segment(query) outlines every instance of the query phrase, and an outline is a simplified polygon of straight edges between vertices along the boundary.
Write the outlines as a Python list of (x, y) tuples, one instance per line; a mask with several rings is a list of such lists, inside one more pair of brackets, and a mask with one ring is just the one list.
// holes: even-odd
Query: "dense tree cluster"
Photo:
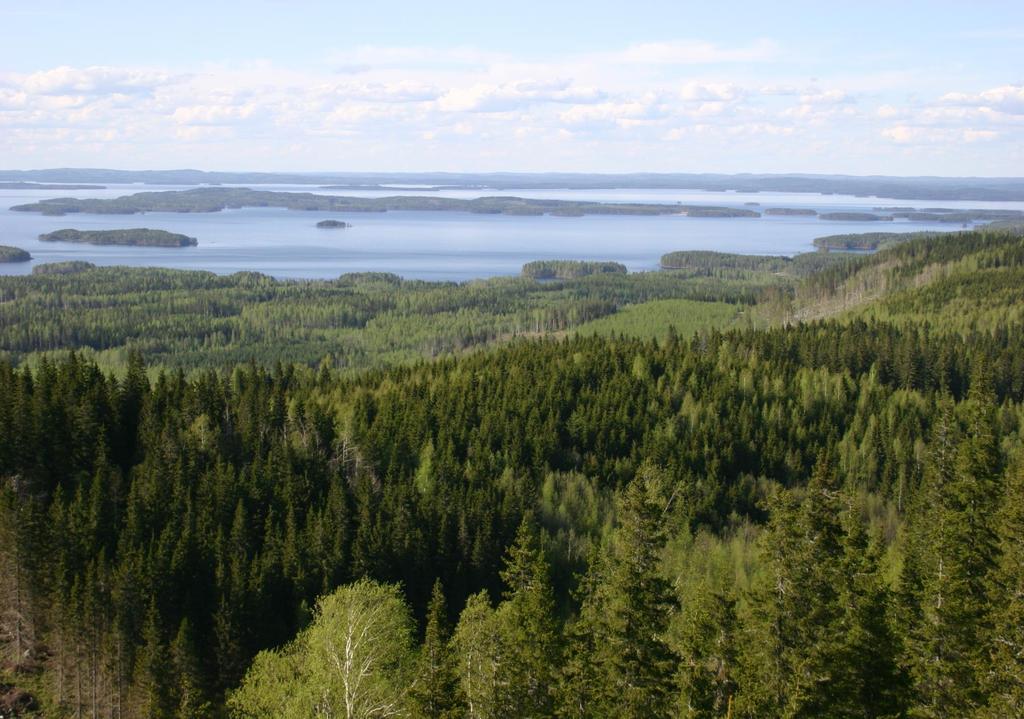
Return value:
[(84, 263), (38, 266), (40, 277), (0, 277), (0, 355), (15, 361), (31, 359), (34, 353), (74, 348), (89, 351), (106, 368), (124, 368), (129, 350), (142, 351), (151, 366), (222, 368), (239, 362), (327, 364), (341, 368), (378, 367), (449, 354), (520, 335), (564, 331), (612, 313), (623, 306), (670, 298), (753, 304), (764, 286), (779, 284), (772, 276), (726, 280), (676, 273), (601, 274), (567, 281), (539, 282), (531, 279), (505, 278), (466, 283), (408, 281), (385, 273), (346, 274), (334, 281), (280, 281), (255, 273), (238, 273), (224, 278), (205, 272), (128, 268), (92, 268)]
[[(430, 717), (1014, 717), (1024, 707), (1024, 436), (1024, 358), (1016, 314), (994, 312), (1011, 292), (979, 299), (980, 315), (955, 319), (947, 283), (978, 293), (1021, 266), (1020, 240), (968, 235), (933, 248), (910, 242), (892, 249), (894, 261), (863, 260), (862, 271), (888, 273), (891, 292), (875, 303), (900, 321), (855, 318), (644, 339), (587, 335), (514, 340), (493, 351), (356, 373), (291, 364), (183, 371), (149, 369), (133, 351), (123, 372), (109, 373), (76, 352), (22, 366), (0, 364), (0, 681), (30, 688), (47, 715), (112, 717), (399, 716)], [(449, 290), (427, 287), (411, 296), (394, 276), (371, 276), (318, 285), (365, 302), (445, 306)], [(202, 281), (287, 299), (310, 288), (261, 278), (154, 272), (141, 275), (205, 302)], [(557, 287), (556, 292), (625, 292), (622, 278), (601, 276)], [(507, 300), (500, 283), (450, 289), (482, 303)], [(106, 274), (91, 272), (37, 281), (58, 290), (93, 276), (100, 289)], [(864, 279), (843, 269), (836, 287)]]

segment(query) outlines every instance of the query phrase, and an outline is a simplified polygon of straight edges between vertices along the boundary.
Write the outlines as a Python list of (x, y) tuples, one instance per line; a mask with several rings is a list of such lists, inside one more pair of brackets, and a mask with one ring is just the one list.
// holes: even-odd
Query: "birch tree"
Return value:
[(412, 625), (408, 609), (396, 586), (362, 579), (321, 599), (314, 622), (282, 650), (260, 652), (238, 690), (229, 697), (229, 707), (235, 717), (277, 716), (286, 718), (315, 717), (326, 719), (379, 719), (407, 716), (407, 696), (413, 672)]

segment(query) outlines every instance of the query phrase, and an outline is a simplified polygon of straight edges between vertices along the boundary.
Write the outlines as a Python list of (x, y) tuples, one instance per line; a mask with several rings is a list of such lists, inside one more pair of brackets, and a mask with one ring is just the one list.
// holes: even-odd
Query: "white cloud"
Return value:
[(84, 68), (62, 66), (49, 70), (36, 72), (22, 78), (19, 84), (27, 92), (32, 94), (53, 95), (83, 94), (87, 95), (147, 93), (171, 80), (172, 76), (166, 72), (96, 66)]
[(607, 157), (636, 165), (638, 157), (658, 168), (723, 169), (725, 161), (748, 170), (750, 158), (763, 158), (761, 168), (796, 169), (791, 160), (850, 156), (855, 142), (865, 165), (896, 155), (880, 137), (913, 153), (917, 148), (960, 147), (970, 143), (974, 154), (1009, 148), (1004, 156), (1024, 157), (1024, 87), (1010, 84), (972, 92), (936, 92), (927, 99), (916, 82), (865, 76), (807, 78), (793, 75), (779, 48), (767, 40), (732, 47), (697, 41), (647, 43), (604, 53), (523, 59), (471, 48), (444, 50), (365, 47), (334, 56), (320, 68), (301, 71), (262, 62), (192, 68), (60, 67), (29, 74), (0, 74), (0, 151), (13, 162), (56, 164), (107, 162), (108, 158), (154, 158), (154, 165), (189, 163), (204, 166), (240, 167), (232, 158), (287, 167), (350, 167), (464, 169), (493, 161), (498, 169), (545, 167), (565, 160), (565, 167), (592, 167)]
[(779, 54), (779, 47), (772, 41), (765, 38), (743, 47), (725, 48), (713, 43), (696, 40), (688, 40), (673, 42), (660, 42), (636, 44), (610, 56), (613, 62), (643, 65), (689, 65), (723, 63), (763, 62), (775, 59)]
[(952, 105), (973, 106), (980, 108), (989, 108), (1001, 112), (1014, 115), (1024, 115), (1024, 85), (1014, 85), (1010, 84), (989, 89), (976, 94), (956, 92), (948, 93), (941, 98), (941, 102)]
[(988, 130), (978, 130), (969, 128), (957, 129), (900, 125), (884, 128), (881, 133), (883, 137), (897, 144), (904, 145), (948, 145), (958, 143), (972, 143), (990, 141), (999, 138), (999, 132)]

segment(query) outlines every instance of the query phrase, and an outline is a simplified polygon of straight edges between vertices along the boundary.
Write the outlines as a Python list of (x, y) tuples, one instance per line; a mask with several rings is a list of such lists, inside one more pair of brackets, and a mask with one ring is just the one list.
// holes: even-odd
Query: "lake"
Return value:
[[(519, 273), (522, 264), (539, 258), (619, 261), (632, 271), (656, 270), (660, 256), (669, 251), (697, 249), (739, 253), (792, 255), (813, 250), (812, 239), (829, 234), (881, 231), (956, 230), (958, 225), (906, 221), (884, 222), (827, 222), (812, 216), (763, 216), (759, 218), (694, 218), (682, 216), (595, 216), (573, 217), (488, 215), (448, 212), (327, 213), (256, 207), (215, 213), (149, 213), (142, 215), (70, 215), (58, 218), (9, 210), (11, 206), (53, 197), (115, 197), (136, 192), (189, 188), (145, 185), (111, 185), (103, 190), (0, 190), (0, 244), (22, 247), (33, 255), (33, 263), (0, 264), (0, 274), (30, 274), (33, 264), (82, 259), (100, 265), (123, 265), (205, 270), (223, 275), (248, 269), (281, 278), (331, 278), (347, 272), (380, 271), (417, 279), (458, 281)], [(1024, 209), (1024, 202), (936, 202), (797, 193), (749, 193), (630, 189), (626, 190), (556, 190), (528, 191), (446, 190), (429, 195), (466, 198), (503, 195), (536, 198), (617, 202), (658, 202), (741, 207), (761, 211), (770, 207), (810, 208), (819, 211), (869, 211), (882, 206)], [(80, 229), (157, 228), (197, 237), (199, 246), (183, 248), (109, 247), (39, 241), (37, 235), (68, 227)], [(259, 189), (356, 196), (384, 196), (400, 191), (328, 191), (313, 186), (263, 185)], [(317, 221), (329, 218), (345, 220), (354, 226), (340, 231), (315, 228)]]

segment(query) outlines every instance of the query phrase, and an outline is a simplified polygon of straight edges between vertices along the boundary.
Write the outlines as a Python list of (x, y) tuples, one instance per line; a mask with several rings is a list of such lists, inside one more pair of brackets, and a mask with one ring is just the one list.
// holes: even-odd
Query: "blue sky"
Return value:
[(0, 168), (95, 166), (126, 168), (198, 167), (204, 169), (324, 170), (837, 172), (875, 174), (1024, 175), (1024, 2), (755, 3), (705, 2), (280, 2), (14, 2), (0, 0)]

